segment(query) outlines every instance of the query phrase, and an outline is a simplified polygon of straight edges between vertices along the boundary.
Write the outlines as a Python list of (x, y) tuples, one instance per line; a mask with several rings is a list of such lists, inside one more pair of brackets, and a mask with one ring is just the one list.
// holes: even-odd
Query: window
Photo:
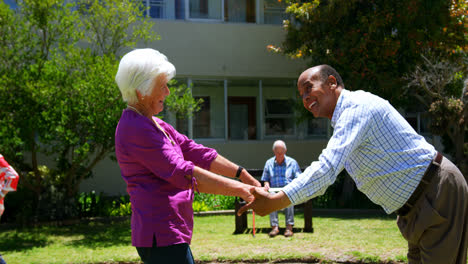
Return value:
[(185, 7), (184, 0), (141, 0), (144, 8), (144, 14), (152, 18), (163, 19), (185, 19)]
[(256, 0), (224, 0), (225, 2), (224, 6), (225, 16), (225, 21), (232, 22), (239, 22), (256, 23)]
[(238, 96), (228, 96), (228, 109), (229, 139), (238, 140), (252, 140), (256, 139), (256, 97)]
[(408, 122), (418, 134), (425, 135), (430, 135), (431, 133), (431, 121), (429, 116), (428, 113), (418, 112), (416, 113), (406, 113), (405, 118)]
[(194, 138), (209, 138), (210, 136), (211, 119), (210, 116), (210, 97), (204, 96), (206, 97), (195, 97), (195, 99), (203, 99), (203, 102), (200, 109), (197, 113), (194, 114), (193, 119), (193, 124)]
[(164, 18), (166, 17), (165, 12), (165, 4), (166, 4), (164, 0), (149, 0), (149, 16), (153, 18)]
[(294, 135), (294, 116), (291, 99), (267, 99), (265, 105), (265, 135), (269, 136), (272, 135)]
[(193, 80), (192, 93), (195, 98), (201, 98), (204, 100), (201, 111), (194, 114), (192, 125), (193, 123), (193, 138), (225, 138), (225, 114), (224, 91), (224, 81), (210, 80)]
[(187, 0), (189, 5), (189, 18), (192, 19), (218, 20), (223, 20), (223, 0)]
[(285, 11), (287, 5), (285, 1), (271, 0), (264, 0), (264, 10), (263, 8), (264, 14), (264, 24), (282, 24), (284, 19), (288, 19), (288, 15)]
[(317, 137), (326, 137), (328, 134), (329, 123), (327, 119), (325, 118), (310, 118), (307, 123), (307, 134), (308, 136)]

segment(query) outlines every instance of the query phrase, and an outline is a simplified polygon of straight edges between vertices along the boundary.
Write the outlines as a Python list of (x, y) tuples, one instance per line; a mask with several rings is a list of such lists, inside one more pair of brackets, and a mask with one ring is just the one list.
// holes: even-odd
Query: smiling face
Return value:
[(304, 107), (316, 117), (326, 117), (330, 119), (332, 118), (333, 114), (341, 89), (337, 90), (337, 82), (334, 76), (331, 75), (323, 82), (320, 77), (320, 67), (314, 67), (303, 72), (298, 79), (298, 90), (303, 102)]
[(143, 96), (138, 92), (137, 92), (139, 100), (139, 104), (141, 104), (145, 110), (144, 112), (150, 114), (151, 116), (159, 114), (164, 108), (164, 100), (170, 93), (167, 83), (168, 82), (167, 77), (163, 73), (155, 79), (153, 83), (151, 92), (149, 95)]

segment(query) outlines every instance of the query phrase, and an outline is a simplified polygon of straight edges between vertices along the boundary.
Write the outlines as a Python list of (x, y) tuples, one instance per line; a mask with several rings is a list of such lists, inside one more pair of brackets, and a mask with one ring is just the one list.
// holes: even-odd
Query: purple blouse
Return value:
[(211, 163), (218, 155), (214, 149), (208, 148), (196, 143), (192, 140), (177, 132), (172, 126), (153, 116), (154, 121), (158, 122), (175, 144), (173, 144), (151, 120), (131, 110), (125, 109), (116, 128), (115, 141), (116, 156), (120, 167), (122, 176), (127, 184), (127, 191), (130, 196), (132, 207), (131, 227), (132, 231), (132, 245), (136, 247), (151, 247), (155, 235), (158, 247), (191, 242), (193, 227), (193, 211), (192, 207), (193, 191), (190, 187), (191, 181), (185, 178), (185, 175), (192, 175), (194, 166), (209, 169)]

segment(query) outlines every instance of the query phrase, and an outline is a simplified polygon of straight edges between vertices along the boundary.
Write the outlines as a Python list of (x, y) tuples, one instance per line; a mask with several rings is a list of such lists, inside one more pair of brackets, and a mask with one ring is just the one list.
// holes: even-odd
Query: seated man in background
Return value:
[[(282, 140), (276, 140), (273, 145), (273, 151), (275, 156), (266, 161), (261, 180), (264, 181), (264, 187), (267, 192), (270, 187), (275, 188), (281, 188), (289, 183), (301, 173), (301, 171), (297, 161), (292, 158), (285, 155), (287, 150), (286, 145)], [(284, 209), (286, 220), (286, 224), (285, 237), (289, 237), (293, 235), (292, 229), (294, 225), (294, 206), (292, 205)], [(272, 229), (268, 236), (273, 237), (279, 234), (278, 211), (270, 213), (270, 222)]]

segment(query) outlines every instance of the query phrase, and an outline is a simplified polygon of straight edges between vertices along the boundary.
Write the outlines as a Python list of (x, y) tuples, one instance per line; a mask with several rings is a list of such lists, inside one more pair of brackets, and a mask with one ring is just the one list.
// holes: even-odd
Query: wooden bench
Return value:
[[(248, 212), (246, 212), (240, 216), (236, 215), (239, 209), (246, 204), (246, 202), (236, 197), (235, 204), (235, 229), (234, 234), (251, 233), (253, 230), (248, 228), (247, 215)], [(302, 204), (296, 206), (300, 207), (303, 206), (304, 208), (304, 227), (302, 228), (294, 227), (293, 232), (313, 232), (312, 209), (312, 199)], [(263, 170), (253, 169), (248, 169), (248, 172), (258, 180), (259, 180), (262, 174)], [(271, 229), (271, 227), (265, 228), (260, 228), (256, 227), (256, 233), (268, 233)], [(261, 182), (261, 183), (263, 187), (263, 182)]]

